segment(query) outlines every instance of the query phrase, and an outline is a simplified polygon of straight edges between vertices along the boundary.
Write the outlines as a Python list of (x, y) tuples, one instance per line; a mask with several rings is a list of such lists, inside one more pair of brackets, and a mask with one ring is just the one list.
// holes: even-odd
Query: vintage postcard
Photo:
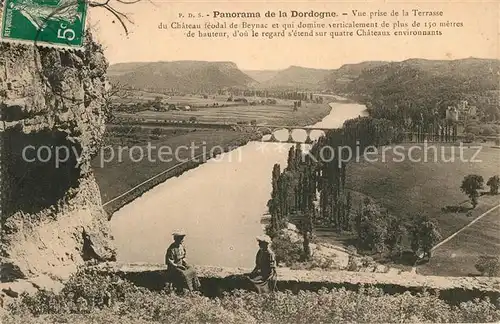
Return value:
[(0, 323), (345, 323), (500, 322), (500, 4), (496, 1), (333, 1), (2, 0), (0, 13)]

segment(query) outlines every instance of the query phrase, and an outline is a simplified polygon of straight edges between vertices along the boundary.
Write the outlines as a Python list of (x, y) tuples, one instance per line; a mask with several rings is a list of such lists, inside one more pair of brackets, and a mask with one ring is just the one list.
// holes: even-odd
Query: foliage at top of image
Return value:
[(272, 294), (258, 294), (241, 291), (237, 291), (219, 298), (210, 299), (196, 294), (176, 295), (166, 291), (157, 293), (136, 287), (131, 283), (115, 277), (104, 276), (91, 272), (80, 272), (72, 277), (59, 295), (47, 292), (39, 292), (32, 297), (25, 295), (11, 309), (11, 313), (2, 319), (4, 324), (36, 323), (40, 324), (57, 323), (106, 323), (110, 324), (155, 323), (355, 323), (384, 323), (395, 322), (404, 323), (427, 322), (494, 322), (500, 320), (500, 312), (498, 301), (492, 302), (486, 299), (467, 302), (455, 306), (449, 305), (435, 295), (427, 293), (413, 295), (408, 292), (394, 295), (387, 295), (374, 288), (363, 287), (356, 293), (344, 289), (322, 290), (317, 293), (301, 291), (297, 295), (290, 292), (280, 292)]

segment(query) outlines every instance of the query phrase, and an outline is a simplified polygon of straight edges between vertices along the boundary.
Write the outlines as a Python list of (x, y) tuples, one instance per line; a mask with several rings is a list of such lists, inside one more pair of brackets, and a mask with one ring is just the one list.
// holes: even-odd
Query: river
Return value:
[[(284, 144), (257, 142), (251, 142), (235, 150), (224, 154), (155, 187), (114, 213), (111, 222), (111, 226), (118, 254), (118, 262), (140, 262), (163, 263), (166, 249), (172, 241), (171, 233), (180, 228), (187, 233), (185, 241), (189, 263), (203, 265), (215, 265), (231, 267), (253, 267), (257, 246), (255, 237), (264, 231), (260, 221), (267, 210), (266, 204), (270, 197), (272, 168), (275, 163), (280, 163), (282, 168), (286, 166), (287, 152), (292, 144)], [(365, 114), (365, 105), (341, 103), (329, 103), (332, 107), (330, 114), (313, 126), (321, 128), (340, 128), (344, 121)]]

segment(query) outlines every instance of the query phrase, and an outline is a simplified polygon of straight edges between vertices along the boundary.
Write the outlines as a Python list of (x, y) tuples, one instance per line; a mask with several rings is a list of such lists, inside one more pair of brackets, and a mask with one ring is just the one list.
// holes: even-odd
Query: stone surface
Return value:
[[(454, 290), (491, 292), (500, 294), (500, 277), (448, 277), (413, 275), (407, 272), (397, 275), (390, 273), (384, 273), (364, 272), (366, 273), (343, 271), (328, 271), (294, 270), (278, 268), (278, 281), (283, 282), (297, 282), (313, 284), (317, 283), (324, 284), (357, 285), (398, 286), (409, 289), (416, 288), (420, 290), (424, 287), (431, 289), (446, 290)], [(166, 271), (166, 266), (158, 264), (140, 264), (104, 263), (95, 267), (99, 270), (108, 273), (116, 273), (133, 274), (161, 272)], [(248, 273), (252, 269), (197, 266), (196, 268), (198, 273), (201, 278), (207, 278), (222, 279), (230, 276)]]

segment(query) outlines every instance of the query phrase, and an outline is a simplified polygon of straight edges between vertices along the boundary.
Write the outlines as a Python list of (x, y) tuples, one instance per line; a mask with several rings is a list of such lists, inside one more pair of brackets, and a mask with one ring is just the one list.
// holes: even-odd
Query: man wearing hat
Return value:
[(173, 235), (174, 242), (169, 247), (165, 256), (165, 262), (168, 266), (167, 271), (167, 275), (171, 280), (176, 288), (179, 290), (186, 288), (191, 291), (199, 289), (200, 284), (195, 271), (193, 267), (186, 262), (186, 251), (182, 243), (186, 234), (182, 231), (175, 231)]
[(259, 249), (256, 256), (256, 265), (254, 269), (248, 276), (253, 285), (255, 289), (258, 293), (264, 293), (276, 290), (276, 281), (277, 277), (276, 268), (276, 258), (274, 252), (270, 249), (271, 239), (268, 235), (264, 235), (257, 237), (257, 239), (259, 245)]

